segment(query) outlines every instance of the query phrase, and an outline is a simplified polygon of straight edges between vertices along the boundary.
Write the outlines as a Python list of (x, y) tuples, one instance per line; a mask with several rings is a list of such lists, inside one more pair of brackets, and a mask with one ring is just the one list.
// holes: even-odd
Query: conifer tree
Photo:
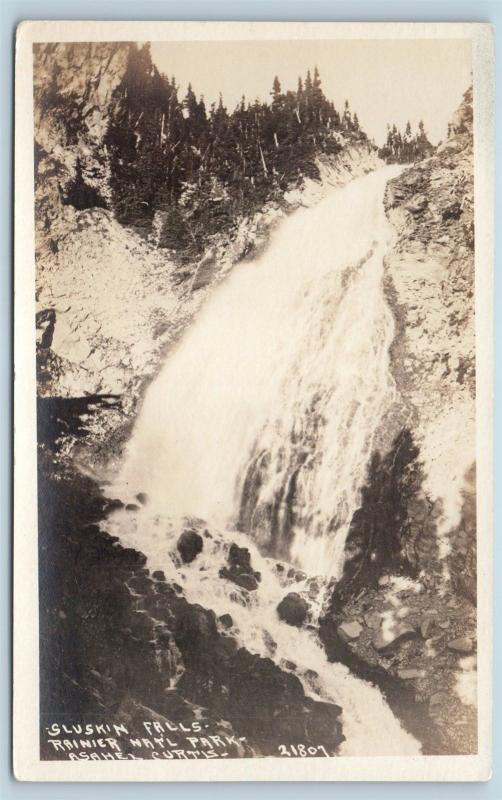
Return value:
[(230, 114), (220, 97), (207, 111), (203, 96), (198, 98), (191, 84), (180, 102), (175, 78), (161, 75), (153, 63), (148, 46), (140, 48), (133, 46), (124, 76), (114, 93), (110, 121), (105, 139), (110, 161), (112, 202), (117, 218), (124, 224), (148, 228), (159, 211), (165, 221), (159, 240), (166, 246), (181, 250), (188, 258), (199, 252), (207, 238), (233, 224), (239, 214), (249, 213), (307, 175), (317, 176), (316, 160), (321, 153), (334, 154), (341, 150), (343, 138), (365, 139), (356, 113), (353, 118), (347, 101), (342, 118), (334, 105), (324, 96), (318, 67), (298, 79), (296, 90), (283, 91), (278, 76), (273, 79), (269, 103), (256, 100), (250, 104), (244, 97)]
[(343, 122), (343, 126), (346, 130), (350, 130), (352, 125), (352, 121), (349, 102), (346, 98), (344, 106)]

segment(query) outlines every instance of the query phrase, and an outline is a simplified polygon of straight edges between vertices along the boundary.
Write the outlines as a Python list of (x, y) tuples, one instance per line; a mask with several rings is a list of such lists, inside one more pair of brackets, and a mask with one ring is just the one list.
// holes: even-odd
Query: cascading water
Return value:
[[(288, 589), (274, 565), (278, 558), (295, 564), (310, 576), (337, 577), (342, 569), (344, 543), (380, 421), (394, 399), (394, 387), (389, 368), (389, 349), (393, 336), (393, 320), (383, 293), (383, 258), (392, 235), (382, 204), (385, 184), (397, 171), (393, 166), (360, 178), (328, 195), (318, 206), (293, 213), (276, 232), (268, 249), (256, 262), (241, 263), (215, 292), (147, 392), (113, 494), (129, 501), (142, 491), (148, 496), (147, 505), (133, 513), (117, 512), (107, 521), (108, 529), (145, 554), (152, 569), (159, 568), (182, 584), (187, 599), (221, 614), (231, 611), (238, 638), (249, 650), (270, 656), (283, 666), (294, 661), (307, 694), (342, 705), (346, 755), (419, 753), (419, 744), (401, 728), (377, 689), (355, 678), (341, 664), (329, 664), (314, 632), (289, 627), (278, 619), (277, 605)], [(253, 567), (263, 574), (259, 587), (242, 601), (234, 585), (218, 575), (232, 541), (251, 550)], [(181, 565), (174, 546), (185, 518), (203, 520), (211, 532), (194, 564)], [(295, 584), (295, 592), (308, 591), (308, 580)]]

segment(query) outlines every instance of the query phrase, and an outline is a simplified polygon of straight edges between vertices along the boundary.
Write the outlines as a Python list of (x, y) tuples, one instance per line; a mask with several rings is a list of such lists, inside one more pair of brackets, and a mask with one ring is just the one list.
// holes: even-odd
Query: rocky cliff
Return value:
[[(398, 400), (386, 425), (386, 449), (374, 455), (363, 491), (361, 507), (353, 517), (346, 547), (347, 559), (342, 579), (334, 592), (320, 631), (331, 658), (342, 659), (358, 673), (379, 683), (397, 714), (421, 737), (427, 752), (476, 753), (476, 589), (475, 426), (474, 247), (472, 93), (470, 89), (453, 120), (449, 136), (432, 157), (406, 169), (387, 185), (386, 212), (396, 231), (395, 242), (386, 260), (386, 293), (395, 317), (395, 336), (392, 348), (392, 365)], [(347, 637), (340, 625), (358, 622), (357, 636)]]
[(57, 251), (59, 237), (76, 225), (76, 212), (80, 206), (105, 206), (109, 200), (109, 164), (104, 140), (114, 91), (124, 73), (130, 45), (110, 43), (82, 43), (70, 45), (55, 43), (34, 46), (34, 98), (36, 222), (37, 226), (37, 253), (39, 269), (43, 269), (46, 258)]
[[(320, 154), (315, 165), (316, 179), (306, 176), (290, 185), (280, 196), (264, 203), (260, 210), (237, 216), (229, 229), (213, 237), (202, 256), (189, 263), (161, 245), (156, 217), (150, 232), (121, 225), (115, 217), (110, 199), (110, 161), (105, 136), (116, 98), (114, 92), (126, 69), (130, 45), (97, 43), (76, 45), (39, 45), (35, 52), (36, 251), (37, 267), (37, 359), (40, 408), (44, 426), (56, 424), (54, 398), (92, 398), (91, 412), (85, 416), (86, 429), (91, 431), (95, 454), (105, 446), (101, 461), (109, 460), (112, 434), (115, 449), (126, 434), (140, 397), (165, 355), (204, 302), (205, 297), (239, 260), (256, 257), (265, 246), (270, 232), (288, 214), (301, 205), (314, 205), (330, 187), (340, 186), (380, 164), (374, 147), (366, 141), (347, 140), (343, 149), (335, 155)], [(64, 447), (69, 448), (72, 438), (68, 429)], [(94, 399), (105, 396), (110, 401), (94, 403)]]

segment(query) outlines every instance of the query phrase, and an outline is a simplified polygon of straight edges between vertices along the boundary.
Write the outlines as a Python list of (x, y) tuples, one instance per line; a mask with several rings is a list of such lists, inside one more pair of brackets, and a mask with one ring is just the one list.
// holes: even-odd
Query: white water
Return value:
[[(278, 575), (270, 554), (295, 563), (312, 576), (338, 576), (343, 565), (344, 540), (365, 474), (377, 426), (394, 398), (388, 351), (393, 335), (393, 321), (382, 290), (383, 260), (391, 235), (382, 204), (384, 188), (396, 168), (387, 168), (333, 191), (316, 208), (295, 212), (275, 234), (271, 246), (258, 261), (241, 264), (217, 290), (147, 392), (119, 479), (110, 493), (130, 502), (139, 491), (148, 494), (147, 506), (135, 512), (117, 512), (107, 521), (108, 530), (147, 555), (149, 569), (163, 569), (168, 577), (182, 584), (186, 598), (220, 614), (231, 613), (240, 642), (253, 652), (272, 656), (277, 663), (294, 662), (307, 694), (342, 705), (345, 741), (342, 755), (404, 755), (420, 753), (419, 743), (403, 730), (376, 688), (353, 677), (344, 665), (327, 663), (325, 652), (312, 631), (292, 628), (279, 620), (276, 605), (288, 590), (308, 593), (308, 581), (291, 586)], [(218, 576), (231, 542), (250, 548), (253, 567), (263, 574), (257, 591), (248, 593)], [(191, 565), (181, 565), (175, 545), (184, 517), (203, 519), (211, 532), (202, 552)], [(236, 533), (238, 520), (245, 532)]]
[(254, 469), (253, 495), (246, 507), (243, 527), (269, 552), (290, 558), (309, 573), (339, 575), (347, 526), (356, 507), (376, 428), (393, 398), (394, 387), (389, 371), (389, 347), (393, 337), (393, 320), (382, 290), (383, 259), (391, 233), (382, 204), (385, 184), (396, 168), (385, 168), (332, 192), (316, 208), (298, 211), (283, 223), (265, 254), (257, 262), (241, 264), (215, 293), (147, 392), (131, 441), (119, 483), (132, 494), (144, 490), (157, 511), (180, 517), (191, 514), (221, 528), (235, 528), (239, 517), (244, 479)]

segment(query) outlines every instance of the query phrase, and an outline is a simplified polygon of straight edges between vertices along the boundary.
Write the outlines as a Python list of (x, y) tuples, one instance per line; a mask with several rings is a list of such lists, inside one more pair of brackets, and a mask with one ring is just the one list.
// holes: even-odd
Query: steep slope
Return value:
[(79, 43), (70, 45), (55, 43), (34, 46), (34, 119), (35, 141), (35, 211), (38, 266), (43, 268), (45, 258), (50, 259), (50, 254), (58, 251), (58, 237), (72, 227), (76, 227), (75, 210), (80, 207), (104, 206), (109, 200), (109, 163), (104, 141), (114, 90), (120, 81), (126, 66), (130, 45), (123, 43)]
[(472, 94), (469, 90), (452, 124), (450, 135), (434, 156), (390, 183), (386, 200), (388, 214), (398, 233), (396, 245), (388, 260), (388, 293), (398, 321), (398, 336), (394, 344), (394, 372), (404, 401), (415, 413), (414, 433), (424, 464), (427, 493), (442, 499), (443, 506), (440, 527), (446, 533), (458, 522), (462, 503), (461, 492), (474, 459), (475, 344), (474, 331), (474, 244)]
[[(93, 448), (112, 449), (109, 433), (119, 431), (115, 443), (125, 435), (146, 383), (155, 373), (167, 350), (178, 338), (215, 284), (222, 280), (236, 262), (255, 256), (266, 244), (270, 230), (299, 205), (314, 205), (330, 187), (343, 184), (380, 164), (375, 148), (360, 134), (336, 134), (336, 154), (321, 152), (309, 167), (315, 178), (305, 175), (279, 190), (258, 209), (236, 210), (229, 226), (209, 239), (203, 253), (190, 262), (174, 250), (162, 246), (162, 212), (155, 215), (150, 229), (120, 225), (115, 216), (111, 185), (112, 162), (106, 136), (112, 115), (125, 93), (116, 93), (129, 63), (132, 45), (98, 43), (70, 45), (37, 45), (35, 52), (35, 142), (36, 163), (37, 357), (41, 419), (44, 429), (58, 425), (51, 397), (74, 398), (112, 396), (107, 404), (93, 404), (85, 419), (87, 430), (92, 430)], [(183, 203), (179, 213), (192, 214)], [(66, 436), (66, 449), (73, 437)]]
[[(386, 260), (386, 294), (395, 317), (396, 333), (391, 349), (391, 364), (399, 400), (387, 423), (382, 452), (375, 453), (362, 494), (361, 507), (353, 517), (347, 542), (344, 575), (335, 589), (321, 631), (330, 657), (345, 660), (357, 673), (379, 682), (400, 717), (424, 715), (423, 731), (428, 752), (476, 753), (476, 536), (474, 443), (475, 419), (474, 252), (472, 93), (468, 91), (451, 125), (448, 138), (430, 158), (411, 167), (389, 182), (386, 197), (387, 214), (396, 231), (395, 243)], [(350, 642), (340, 634), (340, 624), (355, 620), (361, 624), (361, 633)]]

